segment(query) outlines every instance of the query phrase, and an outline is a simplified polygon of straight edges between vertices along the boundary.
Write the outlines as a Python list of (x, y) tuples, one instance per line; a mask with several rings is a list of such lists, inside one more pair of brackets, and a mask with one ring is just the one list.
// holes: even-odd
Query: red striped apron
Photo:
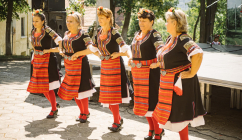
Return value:
[(99, 102), (104, 103), (111, 104), (118, 103), (122, 103), (121, 86), (121, 72), (120, 57), (113, 59), (107, 59), (109, 60), (103, 59), (101, 62), (101, 70), (100, 87), (100, 91)]
[(132, 74), (133, 78), (134, 88), (134, 106), (133, 110), (135, 115), (143, 116), (147, 113), (149, 106), (149, 78), (150, 68), (149, 68), (152, 63), (156, 63), (157, 62), (157, 58), (154, 59), (145, 61), (141, 61), (133, 60), (133, 63), (137, 64), (141, 62), (142, 66), (141, 68), (137, 68), (136, 66), (131, 69)]
[[(36, 54), (34, 54), (33, 65), (33, 71), (32, 76), (29, 83), (27, 90), (28, 92), (33, 93), (45, 93), (49, 92), (49, 77), (48, 70), (50, 55), (50, 53), (47, 53), (42, 55)], [(41, 51), (35, 50), (37, 51), (35, 52), (43, 52)]]
[(79, 89), (81, 80), (82, 64), (82, 58), (85, 56), (80, 56), (82, 57), (77, 58), (77, 60), (71, 61), (73, 60), (64, 59), (65, 71), (65, 76), (63, 82), (62, 82), (60, 87), (58, 91), (58, 95), (61, 99), (66, 100), (72, 100), (73, 98), (78, 96)]
[(159, 100), (157, 105), (153, 113), (154, 118), (160, 123), (160, 124), (165, 125), (170, 116), (172, 104), (172, 100), (174, 88), (174, 82), (175, 74), (183, 71), (186, 69), (191, 67), (191, 64), (187, 64), (189, 65), (181, 66), (176, 68), (165, 70), (161, 70), (161, 73), (165, 71), (167, 73), (164, 75), (160, 74), (160, 81), (159, 96)]

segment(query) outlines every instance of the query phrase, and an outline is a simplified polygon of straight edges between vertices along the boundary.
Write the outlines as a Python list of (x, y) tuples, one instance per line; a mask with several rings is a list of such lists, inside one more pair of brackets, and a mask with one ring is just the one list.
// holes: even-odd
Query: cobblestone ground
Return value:
[[(126, 106), (120, 107), (120, 112), (124, 120), (123, 128), (120, 132), (114, 133), (111, 132), (106, 128), (113, 123), (113, 119), (110, 110), (102, 107), (96, 102), (90, 102), (89, 106), (91, 115), (87, 123), (82, 124), (75, 121), (76, 118), (80, 113), (78, 108), (74, 101), (64, 101), (57, 97), (57, 102), (62, 106), (59, 110), (58, 117), (54, 119), (47, 119), (45, 118), (51, 110), (50, 104), (46, 98), (38, 95), (30, 94), (25, 91), (28, 85), (30, 74), (30, 68), (29, 61), (5, 61), (0, 63), (0, 140), (10, 140), (15, 139), (22, 140), (37, 139), (58, 140), (60, 139), (71, 140), (142, 140), (148, 131), (148, 125), (146, 119), (143, 117), (139, 117), (135, 116), (130, 108)], [(189, 128), (189, 136), (190, 140), (195, 140), (214, 139), (206, 135), (210, 133), (211, 136), (217, 137), (218, 135), (207, 131), (199, 132), (194, 128)], [(162, 140), (175, 140), (179, 139), (179, 134), (166, 129), (166, 133)], [(93, 76), (96, 83), (98, 83), (100, 78), (98, 70), (94, 70), (94, 74)]]

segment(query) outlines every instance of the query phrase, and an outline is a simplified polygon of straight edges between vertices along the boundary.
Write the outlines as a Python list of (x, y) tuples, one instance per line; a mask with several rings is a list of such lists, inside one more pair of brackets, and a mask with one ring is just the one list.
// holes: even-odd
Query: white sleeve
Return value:
[(62, 41), (62, 38), (59, 36), (53, 41), (57, 44), (55, 45), (59, 45), (59, 41)]
[(91, 44), (86, 47), (89, 49), (94, 53), (98, 51), (98, 48), (93, 46), (93, 44), (92, 46)]
[(188, 56), (188, 59), (191, 63), (191, 56), (192, 56), (199, 53), (203, 53), (203, 50), (199, 48), (195, 48)]
[(124, 53), (131, 48), (130, 47), (129, 45), (123, 45), (120, 50), (120, 52)]

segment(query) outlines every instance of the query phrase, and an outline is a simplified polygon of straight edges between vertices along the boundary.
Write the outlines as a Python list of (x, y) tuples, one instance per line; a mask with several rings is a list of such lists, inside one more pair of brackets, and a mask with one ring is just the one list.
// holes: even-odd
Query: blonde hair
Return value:
[(186, 32), (186, 34), (188, 30), (188, 26), (186, 14), (181, 10), (174, 10), (174, 14), (173, 12), (166, 12), (165, 15), (166, 20), (169, 19), (173, 19), (177, 21), (177, 27), (176, 29), (178, 33)]
[(97, 10), (97, 15), (100, 16), (105, 16), (106, 18), (110, 18), (110, 26), (113, 27), (113, 23), (114, 19), (113, 18), (113, 14), (111, 10), (107, 8), (102, 8), (104, 9)]
[(82, 19), (81, 21), (82, 14), (81, 14), (77, 12), (74, 12), (69, 14), (68, 13), (67, 17), (73, 17), (78, 24), (79, 24), (78, 29), (82, 29)]

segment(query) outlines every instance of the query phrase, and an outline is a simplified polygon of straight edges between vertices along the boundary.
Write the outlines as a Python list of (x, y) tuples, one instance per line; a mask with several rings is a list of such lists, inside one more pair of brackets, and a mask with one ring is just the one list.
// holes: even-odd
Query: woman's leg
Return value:
[(80, 100), (83, 107), (83, 113), (81, 114), (86, 114), (82, 116), (82, 119), (86, 120), (87, 118), (88, 113), (89, 115), (89, 110), (88, 106), (89, 106), (88, 102), (88, 98), (85, 98)]
[(79, 116), (80, 120), (82, 116), (81, 114), (85, 112), (84, 111), (83, 104), (82, 106), (81, 100), (76, 99), (76, 97), (74, 98), (76, 103), (80, 110), (80, 114)]
[(148, 136), (152, 136), (152, 131), (154, 130), (154, 126), (153, 122), (152, 117), (146, 117), (147, 120), (149, 124), (149, 130), (152, 130), (150, 131), (149, 131)]
[[(114, 123), (119, 124), (120, 124), (121, 116), (120, 118), (119, 109), (119, 104), (115, 105), (109, 105), (113, 114), (114, 119)], [(114, 125), (112, 127), (116, 128), (118, 126)]]
[(188, 127), (187, 125), (184, 129), (179, 132), (180, 138), (180, 140), (189, 140), (188, 135)]
[(154, 125), (155, 132), (156, 136), (155, 134), (155, 139), (161, 139), (162, 136), (160, 135), (163, 130), (164, 129), (159, 128), (159, 125), (157, 120), (153, 117), (151, 117)]

